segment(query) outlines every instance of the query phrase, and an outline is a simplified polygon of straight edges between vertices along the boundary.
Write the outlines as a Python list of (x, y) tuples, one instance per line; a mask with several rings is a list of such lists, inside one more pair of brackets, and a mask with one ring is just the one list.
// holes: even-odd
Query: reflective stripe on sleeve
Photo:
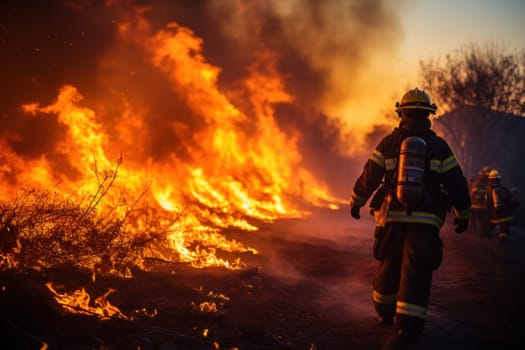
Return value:
[(385, 161), (385, 168), (387, 171), (392, 170), (394, 170), (397, 162), (397, 158), (386, 158)]
[(383, 169), (385, 169), (385, 160), (383, 155), (380, 151), (376, 150), (373, 150), (375, 151), (371, 154), (370, 159), (372, 161), (382, 168)]
[(431, 159), (430, 162), (430, 170), (438, 173), (444, 173), (452, 169), (458, 165), (457, 161), (454, 155), (452, 155), (442, 161), (438, 159)]
[(366, 202), (368, 198), (360, 196), (355, 193), (355, 191), (352, 191), (351, 198), (352, 203), (358, 206), (363, 206)]
[(424, 319), (426, 314), (426, 308), (415, 304), (411, 304), (406, 302), (401, 301), (397, 301), (396, 312), (397, 313), (406, 315), (418, 318)]
[(396, 304), (397, 294), (382, 294), (374, 290), (373, 293), (373, 300), (375, 303), (382, 304)]
[(431, 159), (430, 162), (430, 167), (431, 171), (433, 171), (439, 173), (441, 172), (441, 161), (436, 159)]
[(414, 211), (409, 215), (404, 211), (393, 211), (388, 211), (386, 222), (401, 222), (412, 223), (429, 224), (434, 226), (439, 229), (443, 226), (443, 219), (436, 215), (432, 213), (426, 212), (422, 212)]
[(513, 216), (509, 216), (509, 217), (498, 218), (494, 219), (490, 219), (490, 222), (493, 224), (498, 224), (506, 222), (509, 222), (513, 220)]
[(444, 160), (443, 161), (441, 168), (441, 172), (444, 173), (452, 169), (457, 166), (458, 166), (457, 160), (456, 160), (455, 156), (452, 155)]

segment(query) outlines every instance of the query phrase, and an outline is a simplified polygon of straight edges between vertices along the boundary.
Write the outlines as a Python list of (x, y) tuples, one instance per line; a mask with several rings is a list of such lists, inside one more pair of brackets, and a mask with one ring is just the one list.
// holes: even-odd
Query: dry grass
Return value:
[[(146, 186), (143, 191), (132, 199), (117, 183), (118, 172), (121, 161), (110, 171), (95, 171), (97, 185), (94, 193), (65, 195), (59, 192), (31, 188), (23, 190), (14, 198), (8, 201), (0, 201), (0, 252), (4, 253), (3, 263), (0, 261), (0, 269), (15, 268), (20, 271), (60, 265), (69, 265), (82, 268), (88, 268), (99, 273), (129, 274), (132, 268), (141, 266), (143, 262), (143, 252), (152, 242), (164, 239), (173, 229), (173, 225), (180, 217), (181, 213), (171, 213), (149, 206), (145, 198), (150, 187)], [(105, 201), (109, 196), (111, 200)]]

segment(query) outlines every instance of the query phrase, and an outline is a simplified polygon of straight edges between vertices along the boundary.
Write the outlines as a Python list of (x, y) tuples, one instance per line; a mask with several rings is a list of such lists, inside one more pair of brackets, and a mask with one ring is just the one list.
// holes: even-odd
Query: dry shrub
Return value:
[[(106, 274), (111, 273), (130, 275), (133, 268), (143, 268), (143, 252), (151, 244), (163, 239), (172, 232), (174, 223), (180, 218), (181, 213), (172, 213), (150, 206), (144, 198), (148, 191), (149, 185), (133, 200), (116, 182), (120, 161), (113, 170), (102, 172), (95, 170), (97, 187), (94, 193), (84, 194), (65, 195), (59, 192), (37, 189), (24, 189), (14, 199), (7, 201), (0, 201), (0, 247), (3, 259), (0, 263), (0, 269), (14, 268), (21, 270), (45, 268), (60, 265), (70, 265), (81, 268), (89, 268), (94, 272)], [(104, 201), (107, 197), (111, 197), (111, 201)]]

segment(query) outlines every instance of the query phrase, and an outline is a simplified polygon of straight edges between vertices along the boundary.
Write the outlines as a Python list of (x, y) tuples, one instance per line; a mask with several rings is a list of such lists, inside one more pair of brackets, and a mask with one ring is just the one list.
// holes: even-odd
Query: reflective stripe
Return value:
[(373, 293), (373, 299), (375, 303), (382, 304), (396, 304), (397, 294), (382, 294), (374, 290)]
[(385, 160), (383, 154), (377, 150), (373, 150), (375, 151), (371, 154), (370, 159), (371, 160), (378, 165), (383, 169), (385, 169)]
[(438, 159), (431, 159), (430, 162), (430, 170), (438, 173), (444, 173), (452, 169), (458, 165), (457, 161), (454, 155), (452, 155), (442, 161)]
[(478, 204), (473, 204), (472, 207), (472, 209), (486, 209), (486, 205)]
[(433, 171), (439, 173), (441, 172), (441, 162), (440, 160), (432, 159), (430, 161), (430, 167), (431, 171)]
[(402, 314), (410, 316), (419, 318), (424, 319), (426, 314), (426, 308), (415, 304), (412, 304), (400, 301), (397, 301), (396, 313)]
[(358, 195), (353, 191), (352, 190), (351, 199), (352, 203), (358, 206), (363, 206), (366, 202), (368, 198), (364, 197), (362, 197)]
[(426, 212), (417, 212), (419, 211), (412, 212), (410, 216), (404, 211), (388, 211), (386, 222), (401, 222), (414, 223), (429, 224), (434, 226), (440, 229), (443, 224), (443, 219), (436, 215), (432, 213)]
[(507, 222), (509, 222), (513, 220), (513, 216), (509, 216), (511, 217), (508, 217), (492, 219), (489, 221), (493, 224), (497, 224)]
[(441, 172), (444, 173), (452, 169), (458, 165), (457, 161), (454, 155), (453, 155), (443, 160), (443, 162), (441, 168)]
[(385, 166), (387, 171), (390, 170), (394, 170), (397, 162), (397, 158), (389, 158), (385, 159)]

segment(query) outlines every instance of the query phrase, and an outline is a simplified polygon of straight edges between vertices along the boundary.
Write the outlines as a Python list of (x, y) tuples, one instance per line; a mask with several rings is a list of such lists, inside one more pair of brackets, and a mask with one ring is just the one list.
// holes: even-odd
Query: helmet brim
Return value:
[(426, 110), (430, 111), (431, 114), (436, 114), (437, 107), (435, 105), (427, 106), (429, 105), (415, 104), (412, 104), (408, 105), (401, 105), (396, 108), (396, 112), (400, 112), (404, 109), (419, 109)]

